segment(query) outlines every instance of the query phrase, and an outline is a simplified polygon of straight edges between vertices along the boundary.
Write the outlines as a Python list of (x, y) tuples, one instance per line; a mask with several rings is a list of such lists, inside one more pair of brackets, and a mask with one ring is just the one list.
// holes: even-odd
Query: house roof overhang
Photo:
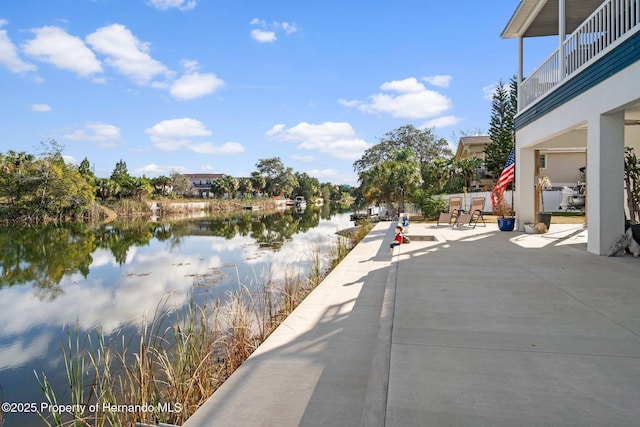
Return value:
[(213, 179), (222, 178), (226, 175), (224, 174), (217, 174), (197, 173), (190, 174), (186, 173), (188, 174), (182, 174), (188, 178), (193, 179)]
[[(558, 35), (558, 30), (559, 4), (558, 0), (521, 0), (519, 5), (500, 36), (503, 38), (532, 37)], [(603, 2), (603, 0), (565, 0), (566, 21), (565, 26), (567, 34), (571, 33), (595, 11)]]
[(478, 146), (484, 146), (491, 142), (491, 138), (489, 136), (481, 135), (474, 136), (470, 136), (460, 137), (455, 156), (455, 160), (459, 160), (464, 157), (462, 157), (464, 151), (473, 145)]

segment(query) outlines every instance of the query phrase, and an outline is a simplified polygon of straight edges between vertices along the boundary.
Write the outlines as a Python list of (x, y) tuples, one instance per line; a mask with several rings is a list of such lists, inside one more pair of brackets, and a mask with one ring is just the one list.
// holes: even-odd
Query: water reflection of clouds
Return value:
[(92, 260), (92, 264), (90, 265), (90, 269), (109, 265), (116, 265), (115, 259), (112, 254), (108, 250), (99, 248), (91, 254)]
[(149, 319), (165, 296), (172, 292), (168, 307), (182, 307), (194, 293), (216, 299), (228, 291), (238, 290), (238, 282), (249, 287), (262, 285), (268, 277), (278, 282), (293, 274), (303, 273), (303, 266), (318, 247), (326, 249), (329, 243), (335, 240), (336, 224), (321, 222), (319, 226), (307, 232), (295, 234), (277, 250), (261, 247), (251, 236), (237, 236), (232, 239), (209, 236), (187, 236), (179, 249), (166, 242), (152, 240), (148, 245), (128, 248), (125, 264), (120, 265), (109, 250), (99, 249), (92, 253), (92, 263), (86, 278), (77, 273), (63, 277), (59, 285), (63, 292), (51, 300), (39, 300), (29, 286), (17, 286), (2, 289), (0, 304), (0, 370), (18, 367), (37, 360), (46, 360), (48, 350), (59, 347), (60, 325), (66, 325), (73, 329), (76, 321), (82, 332), (99, 327), (107, 336), (126, 326), (140, 326), (145, 315)]
[(54, 338), (49, 334), (42, 334), (32, 339), (25, 339), (14, 342), (8, 345), (3, 345), (0, 354), (0, 370), (16, 368), (21, 366), (30, 360), (44, 358), (48, 353), (50, 344)]
[[(187, 301), (191, 284), (184, 272), (172, 265), (170, 253), (156, 254), (154, 263), (150, 260), (155, 257), (134, 255), (135, 251), (131, 251), (131, 259), (124, 268), (105, 268), (105, 266), (118, 266), (111, 255), (98, 254), (86, 280), (80, 275), (73, 275), (63, 278), (60, 285), (64, 292), (52, 301), (44, 302), (35, 298), (32, 291), (25, 287), (15, 287), (3, 290), (3, 297), (0, 306), (0, 333), (8, 343), (0, 351), (0, 361), (11, 360), (12, 366), (19, 366), (34, 358), (42, 357), (53, 341), (59, 339), (59, 335), (46, 331), (50, 328), (60, 330), (55, 325), (67, 325), (71, 327), (77, 322), (81, 330), (88, 331), (98, 327), (108, 336), (127, 323), (140, 324), (144, 314), (152, 315), (161, 299), (171, 291), (175, 291), (171, 299), (172, 303), (181, 306)], [(127, 275), (127, 269), (133, 272), (152, 271), (150, 275)], [(19, 352), (14, 349), (31, 350)]]
[(169, 290), (164, 280), (155, 281), (134, 286), (124, 280), (112, 286), (106, 286), (102, 280), (73, 285), (68, 282), (73, 278), (65, 278), (62, 284), (64, 293), (51, 302), (43, 303), (34, 298), (30, 293), (19, 293), (3, 292), (3, 298), (10, 300), (11, 304), (4, 308), (0, 316), (0, 321), (3, 325), (2, 331), (3, 335), (18, 335), (40, 325), (62, 324), (67, 325), (75, 324), (76, 320), (82, 329), (91, 329), (100, 324), (105, 332), (109, 333), (122, 324), (123, 319), (131, 319), (138, 316), (146, 309), (154, 307), (162, 296)]
[[(158, 304), (167, 293), (173, 291), (172, 304), (181, 305), (187, 301), (195, 278), (209, 273), (212, 269), (238, 264), (237, 277), (228, 277), (226, 289), (235, 288), (238, 282), (249, 285), (266, 277), (271, 266), (270, 277), (274, 280), (284, 280), (286, 275), (291, 275), (292, 268), (304, 262), (314, 251), (314, 245), (326, 245), (329, 239), (322, 240), (322, 233), (310, 233), (294, 237), (277, 251), (268, 251), (261, 248), (249, 237), (239, 236), (230, 240), (219, 238), (196, 237), (177, 254), (151, 247), (143, 247), (128, 251), (128, 262), (118, 269), (114, 258), (108, 251), (98, 250), (94, 253), (90, 272), (86, 279), (77, 274), (65, 277), (60, 283), (64, 293), (50, 302), (44, 303), (33, 296), (32, 292), (23, 286), (3, 290), (3, 301), (0, 305), (0, 331), (3, 336), (20, 334), (39, 325), (62, 324), (73, 324), (77, 321), (81, 329), (89, 330), (99, 325), (106, 334), (112, 333), (124, 323), (140, 319), (143, 314), (153, 312)], [(249, 268), (242, 268), (241, 263), (249, 264)], [(80, 308), (79, 312), (72, 308)]]
[[(335, 223), (321, 222), (317, 227), (305, 233), (298, 233), (293, 235), (290, 241), (286, 242), (276, 251), (271, 250), (267, 251), (256, 244), (251, 245), (245, 249), (245, 263), (252, 265), (258, 264), (271, 265), (277, 267), (288, 265), (293, 265), (305, 262), (312, 257), (317, 250), (325, 252), (328, 246), (336, 240), (335, 232), (339, 230)], [(284, 280), (284, 269), (278, 268), (273, 271), (273, 278), (277, 280)], [(348, 228), (349, 222), (345, 222), (341, 228)]]

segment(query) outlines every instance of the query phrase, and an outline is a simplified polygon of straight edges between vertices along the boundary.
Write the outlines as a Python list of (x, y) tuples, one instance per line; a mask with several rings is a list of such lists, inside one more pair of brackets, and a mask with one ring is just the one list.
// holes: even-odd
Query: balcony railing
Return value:
[(523, 110), (551, 91), (560, 83), (570, 78), (604, 52), (610, 50), (629, 35), (640, 29), (640, 0), (607, 0), (597, 9), (563, 42), (563, 46), (552, 54), (526, 79), (520, 84), (519, 111)]

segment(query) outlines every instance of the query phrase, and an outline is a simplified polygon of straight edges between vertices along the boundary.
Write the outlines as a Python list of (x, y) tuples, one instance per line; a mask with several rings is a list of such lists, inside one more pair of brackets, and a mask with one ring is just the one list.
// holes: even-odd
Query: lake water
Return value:
[[(331, 213), (327, 207), (310, 206), (303, 212), (290, 211), (269, 215), (250, 213), (224, 219), (206, 218), (187, 220), (140, 220), (93, 226), (83, 223), (23, 229), (0, 227), (0, 400), (6, 404), (26, 404), (39, 407), (45, 399), (34, 374), (45, 373), (56, 389), (64, 392), (66, 380), (61, 344), (66, 338), (66, 327), (74, 329), (76, 324), (84, 335), (99, 327), (107, 337), (130, 327), (139, 327), (145, 314), (150, 317), (162, 299), (172, 292), (169, 302), (177, 307), (186, 305), (192, 299), (214, 299), (238, 288), (239, 283), (249, 287), (260, 285), (267, 274), (274, 280), (281, 280), (293, 271), (307, 272), (311, 255), (318, 250), (325, 255), (337, 238), (336, 231), (350, 227), (349, 213)], [(8, 413), (4, 412), (5, 427), (45, 425), (36, 414)]]

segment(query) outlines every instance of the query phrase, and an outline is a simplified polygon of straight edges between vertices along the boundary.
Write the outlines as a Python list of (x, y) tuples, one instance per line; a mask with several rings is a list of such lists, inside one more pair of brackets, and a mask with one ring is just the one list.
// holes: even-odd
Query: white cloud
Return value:
[(422, 119), (437, 116), (441, 114), (452, 107), (451, 99), (437, 92), (426, 89), (424, 85), (420, 83), (414, 78), (403, 79), (405, 80), (386, 82), (380, 88), (385, 91), (397, 92), (397, 94), (378, 93), (369, 97), (370, 102), (344, 101), (340, 102), (346, 106), (355, 105), (362, 111), (371, 114), (385, 113), (397, 118), (418, 119)]
[(152, 127), (145, 130), (146, 133), (150, 135), (151, 140), (155, 147), (164, 151), (174, 151), (184, 149), (192, 151), (201, 154), (213, 154), (217, 155), (234, 154), (240, 153), (245, 151), (244, 147), (240, 144), (236, 142), (228, 142), (219, 146), (209, 142), (194, 143), (191, 138), (210, 136), (211, 132), (206, 127), (203, 123), (197, 120), (188, 118), (161, 121)]
[(258, 18), (251, 19), (250, 25), (262, 27), (251, 31), (251, 37), (255, 40), (261, 43), (271, 43), (276, 41), (277, 39), (276, 31), (282, 31), (288, 36), (298, 31), (298, 26), (294, 23), (273, 21), (273, 23), (268, 25), (265, 21)]
[(452, 79), (452, 76), (448, 75), (435, 75), (431, 76), (427, 76), (422, 79), (423, 80), (430, 84), (434, 86), (446, 88), (449, 87), (450, 83)]
[(22, 45), (23, 51), (29, 56), (42, 61), (50, 63), (58, 68), (70, 71), (75, 73), (79, 76), (86, 77), (102, 72), (102, 65), (91, 50), (84, 44), (82, 40), (69, 34), (59, 27), (50, 26), (47, 26), (32, 30), (36, 37)]
[(236, 142), (228, 142), (218, 146), (211, 143), (204, 143), (192, 145), (190, 148), (193, 151), (200, 154), (211, 154), (220, 155), (237, 154), (241, 153), (245, 151), (244, 147), (240, 144)]
[(124, 75), (135, 83), (141, 85), (148, 85), (156, 76), (169, 76), (173, 74), (167, 67), (149, 55), (150, 43), (139, 41), (126, 27), (120, 24), (114, 24), (99, 29), (85, 38), (95, 51), (106, 56), (105, 63), (112, 67), (118, 72)]
[(182, 61), (181, 59), (181, 63), (185, 69), (187, 74), (197, 72), (199, 69), (199, 62), (196, 60), (183, 59)]
[(420, 93), (424, 91), (425, 87), (414, 78), (406, 78), (408, 79), (386, 82), (381, 85), (381, 89), (385, 91), (394, 91), (402, 93)]
[(120, 129), (116, 126), (98, 122), (89, 122), (91, 123), (86, 123), (82, 129), (78, 129), (70, 133), (63, 135), (64, 139), (75, 141), (84, 141), (97, 142), (104, 146), (111, 146), (116, 142), (121, 140)]
[(64, 155), (62, 156), (66, 164), (72, 164), (76, 165), (78, 164), (77, 159), (73, 156), (68, 155)]
[[(487, 100), (491, 101), (497, 88), (498, 88), (498, 83), (493, 83), (493, 84), (483, 87), (483, 97), (486, 101)], [(507, 92), (508, 94), (510, 91), (510, 85), (509, 83), (505, 83), (504, 82), (503, 87)]]
[[(7, 34), (6, 30), (0, 30), (0, 64), (12, 72), (20, 74), (31, 71), (35, 71), (37, 68), (35, 65), (27, 63), (18, 57), (16, 46), (12, 42)], [(0, 20), (0, 27), (1, 27), (7, 24), (7, 20)]]
[(310, 176), (314, 176), (321, 182), (330, 182), (333, 184), (343, 184), (356, 185), (358, 181), (358, 176), (354, 173), (341, 171), (333, 169), (316, 169), (307, 172)]
[(52, 110), (50, 106), (46, 104), (34, 104), (31, 106), (31, 110), (34, 112), (48, 112)]
[(187, 173), (188, 169), (182, 166), (169, 165), (167, 166), (162, 166), (154, 164), (149, 164), (133, 170), (132, 175), (136, 176), (140, 176), (144, 175), (150, 177), (155, 177), (163, 175), (170, 175), (174, 171), (182, 173)]
[(482, 87), (483, 94), (483, 98), (486, 100), (491, 100), (495, 91), (497, 87), (497, 83), (496, 85), (495, 83), (490, 85)]
[(204, 96), (213, 93), (218, 89), (225, 86), (225, 82), (213, 74), (210, 73), (206, 74), (192, 73), (183, 76), (172, 84), (170, 90), (171, 95), (180, 100), (189, 100)]
[(196, 5), (196, 0), (149, 0), (149, 4), (154, 7), (160, 10), (167, 10), (172, 8), (176, 8), (183, 11), (188, 10), (194, 9)]
[(267, 136), (272, 136), (277, 134), (283, 131), (286, 126), (285, 124), (276, 124), (268, 131), (266, 133)]
[(284, 30), (287, 35), (297, 32), (298, 30), (297, 26), (294, 24), (286, 22), (282, 22), (282, 23), (278, 25)]
[(358, 137), (349, 123), (343, 122), (327, 122), (320, 124), (311, 124), (302, 122), (297, 125), (289, 129), (285, 129), (285, 126), (281, 124), (275, 126), (265, 133), (279, 141), (291, 142), (298, 143), (297, 148), (303, 150), (310, 150), (328, 154), (332, 157), (345, 160), (355, 160), (359, 158), (365, 150), (371, 146), (369, 143)]
[(444, 116), (436, 118), (426, 122), (418, 127), (421, 129), (442, 128), (452, 126), (460, 122), (460, 118), (450, 115)]
[(155, 177), (163, 175), (170, 175), (173, 171), (177, 171), (183, 173), (187, 172), (187, 169), (181, 166), (173, 166), (169, 165), (167, 166), (163, 166), (157, 165), (152, 163), (135, 169), (132, 171), (132, 175), (136, 176), (140, 176), (144, 175), (148, 177)]
[(145, 132), (151, 135), (151, 138), (164, 139), (168, 139), (201, 136), (210, 136), (211, 132), (206, 127), (203, 123), (197, 120), (188, 118), (184, 118), (180, 119), (175, 119), (165, 120), (156, 124), (151, 128), (145, 130)]
[(264, 31), (260, 29), (255, 29), (251, 31), (251, 37), (255, 40), (261, 43), (271, 43), (277, 40), (276, 34), (272, 31)]
[(197, 72), (198, 65), (198, 61), (182, 61), (186, 69), (186, 74), (174, 82), (171, 86), (169, 90), (172, 96), (180, 100), (189, 100), (208, 95), (225, 86), (226, 84), (223, 80), (211, 73), (201, 74)]

